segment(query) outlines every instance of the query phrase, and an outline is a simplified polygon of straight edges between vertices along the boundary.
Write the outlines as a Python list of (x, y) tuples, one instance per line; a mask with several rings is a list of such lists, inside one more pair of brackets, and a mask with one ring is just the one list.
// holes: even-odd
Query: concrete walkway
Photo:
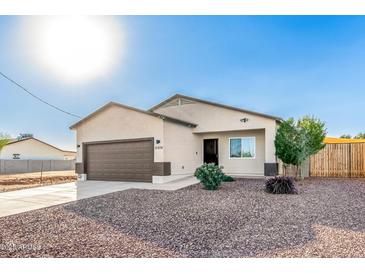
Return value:
[(116, 182), (96, 181), (76, 182), (46, 186), (0, 193), (0, 217), (16, 214), (28, 211), (47, 207), (83, 199), (123, 190), (132, 189), (140, 189), (161, 190), (172, 191), (198, 183), (195, 177), (189, 177), (178, 181), (162, 184), (157, 184), (133, 182)]

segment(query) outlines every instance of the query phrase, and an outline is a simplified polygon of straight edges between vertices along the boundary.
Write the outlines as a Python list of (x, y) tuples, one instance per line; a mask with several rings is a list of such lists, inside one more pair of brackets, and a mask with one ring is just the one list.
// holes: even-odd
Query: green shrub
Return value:
[(203, 164), (201, 167), (197, 168), (194, 175), (203, 185), (206, 189), (211, 190), (215, 190), (219, 188), (222, 182), (224, 177), (224, 173), (222, 172), (222, 168), (212, 163), (209, 164)]
[(224, 174), (223, 178), (223, 182), (231, 182), (236, 180), (232, 177), (225, 174)]

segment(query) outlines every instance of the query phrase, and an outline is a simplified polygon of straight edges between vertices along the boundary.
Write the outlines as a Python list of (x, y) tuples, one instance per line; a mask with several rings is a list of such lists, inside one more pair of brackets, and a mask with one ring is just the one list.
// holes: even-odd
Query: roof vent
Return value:
[(160, 107), (163, 108), (164, 108), (172, 106), (179, 106), (187, 104), (192, 104), (196, 103), (192, 100), (186, 99), (182, 97), (177, 97), (179, 98), (176, 98), (168, 102), (167, 102)]

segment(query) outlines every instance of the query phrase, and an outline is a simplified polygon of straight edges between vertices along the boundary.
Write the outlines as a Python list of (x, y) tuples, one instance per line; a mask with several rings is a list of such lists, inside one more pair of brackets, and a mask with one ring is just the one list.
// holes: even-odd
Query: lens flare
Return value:
[(64, 81), (75, 82), (89, 80), (108, 75), (120, 60), (121, 54), (122, 40), (120, 27), (117, 21), (113, 17), (101, 16), (42, 16), (27, 18), (23, 24), (24, 36), (26, 42), (28, 55), (48, 72), (51, 72)]

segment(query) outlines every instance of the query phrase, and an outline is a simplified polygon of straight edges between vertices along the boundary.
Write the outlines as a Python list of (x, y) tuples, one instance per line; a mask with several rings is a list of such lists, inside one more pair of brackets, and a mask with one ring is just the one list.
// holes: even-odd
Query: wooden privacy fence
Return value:
[(339, 144), (326, 144), (325, 148), (320, 151), (315, 155), (311, 156), (310, 161), (310, 176), (317, 177), (350, 177), (354, 178), (359, 177), (365, 177), (365, 143), (343, 143)]

